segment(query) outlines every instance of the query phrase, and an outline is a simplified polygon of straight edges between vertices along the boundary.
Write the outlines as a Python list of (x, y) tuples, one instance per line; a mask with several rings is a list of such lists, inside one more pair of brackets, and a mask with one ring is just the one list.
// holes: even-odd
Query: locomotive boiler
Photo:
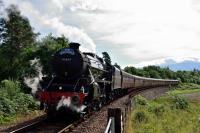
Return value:
[(141, 77), (134, 75), (129, 74), (104, 61), (102, 58), (93, 53), (84, 53), (79, 50), (80, 43), (70, 43), (68, 48), (63, 48), (57, 51), (54, 55), (52, 61), (52, 67), (53, 71), (51, 79), (44, 82), (47, 82), (47, 84), (43, 89), (40, 95), (41, 107), (45, 109), (49, 115), (53, 114), (57, 111), (62, 109), (69, 112), (78, 113), (86, 112), (92, 110), (98, 110), (108, 101), (127, 94), (129, 90), (141, 88), (147, 88), (161, 86), (170, 86), (178, 84), (178, 80), (171, 80), (157, 79)]

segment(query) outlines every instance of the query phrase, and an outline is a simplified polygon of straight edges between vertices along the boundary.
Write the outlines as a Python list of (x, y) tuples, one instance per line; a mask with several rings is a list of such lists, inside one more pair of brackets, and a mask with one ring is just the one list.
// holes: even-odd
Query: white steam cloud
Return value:
[(39, 59), (35, 59), (30, 61), (32, 66), (34, 65), (35, 66), (38, 73), (39, 74), (35, 77), (25, 77), (24, 79), (24, 83), (29, 87), (32, 89), (32, 94), (35, 94), (39, 87), (40, 88), (41, 88), (40, 83), (40, 79), (41, 81), (43, 76), (42, 71), (42, 67), (40, 63), (39, 64)]
[(51, 26), (52, 28), (56, 30), (57, 34), (58, 35), (63, 34), (70, 39), (69, 40), (69, 41), (76, 42), (80, 43), (81, 45), (80, 49), (85, 52), (95, 52), (96, 46), (91, 38), (85, 33), (83, 29), (79, 29), (79, 28), (67, 25), (66, 25), (57, 18), (56, 17), (51, 19), (46, 19), (43, 21), (45, 25)]
[(83, 110), (87, 107), (85, 105), (81, 105), (80, 107), (73, 105), (71, 101), (71, 98), (69, 97), (66, 98), (65, 96), (62, 96), (61, 100), (58, 102), (56, 109), (58, 110), (62, 107), (66, 107), (71, 109), (73, 111), (79, 112), (83, 112)]

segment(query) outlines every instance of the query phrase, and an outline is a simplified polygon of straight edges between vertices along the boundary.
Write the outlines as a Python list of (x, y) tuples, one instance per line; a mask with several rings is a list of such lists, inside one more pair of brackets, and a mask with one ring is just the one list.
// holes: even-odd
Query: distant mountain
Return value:
[(159, 65), (159, 66), (164, 67), (168, 67), (172, 70), (175, 71), (180, 70), (184, 70), (188, 71), (196, 69), (200, 70), (200, 62), (196, 60), (187, 60), (180, 62), (176, 62), (171, 60), (170, 62), (166, 61), (165, 63)]

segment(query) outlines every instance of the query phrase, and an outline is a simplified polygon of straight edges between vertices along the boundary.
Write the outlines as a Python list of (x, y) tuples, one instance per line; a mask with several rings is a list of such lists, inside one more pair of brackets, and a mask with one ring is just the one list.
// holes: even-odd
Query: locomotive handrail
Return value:
[(108, 71), (98, 68), (91, 66), (93, 65), (88, 65), (91, 67), (97, 70), (100, 70), (104, 72), (108, 72)]
[(77, 85), (80, 80), (82, 79), (86, 79), (87, 81), (87, 78), (79, 78), (76, 83), (73, 89), (75, 93)]
[(46, 88), (46, 89), (49, 88), (49, 87), (53, 81), (54, 79), (54, 77), (52, 77), (52, 78)]
[(92, 80), (90, 84), (94, 83), (95, 81), (94, 77), (90, 69), (89, 68), (89, 72), (91, 76)]

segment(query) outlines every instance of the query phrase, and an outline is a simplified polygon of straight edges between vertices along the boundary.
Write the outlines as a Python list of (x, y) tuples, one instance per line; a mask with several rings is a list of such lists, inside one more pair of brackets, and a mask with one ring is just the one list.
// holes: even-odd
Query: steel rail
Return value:
[(39, 125), (47, 119), (45, 118), (43, 119), (32, 123), (19, 128), (10, 132), (11, 133), (21, 133), (27, 130), (37, 126)]

